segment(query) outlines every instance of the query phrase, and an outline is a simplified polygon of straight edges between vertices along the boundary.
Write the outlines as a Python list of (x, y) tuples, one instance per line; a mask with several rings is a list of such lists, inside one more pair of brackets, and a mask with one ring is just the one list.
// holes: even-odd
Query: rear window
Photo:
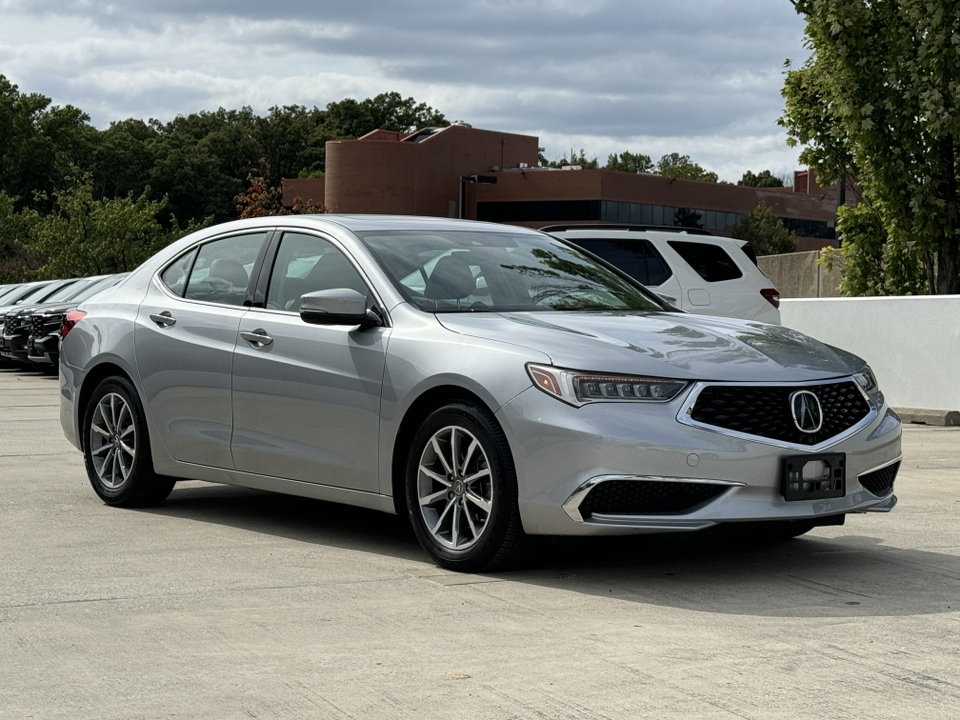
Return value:
[(571, 239), (573, 242), (600, 257), (625, 272), (645, 286), (659, 286), (671, 277), (672, 271), (653, 246), (646, 240)]
[(743, 274), (735, 262), (722, 247), (716, 245), (696, 242), (682, 241), (668, 241), (669, 246), (677, 252), (699, 275), (705, 282), (720, 282), (741, 278)]

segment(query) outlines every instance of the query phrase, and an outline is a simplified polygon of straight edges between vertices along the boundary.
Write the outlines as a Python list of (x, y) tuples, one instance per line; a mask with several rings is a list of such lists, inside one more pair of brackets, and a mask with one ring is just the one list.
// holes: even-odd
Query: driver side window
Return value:
[(366, 284), (353, 265), (341, 251), (328, 241), (317, 236), (297, 233), (285, 233), (281, 240), (271, 275), (266, 301), (266, 308), (299, 312), (300, 297), (307, 293), (338, 288), (347, 288), (355, 290), (365, 296), (369, 294)]

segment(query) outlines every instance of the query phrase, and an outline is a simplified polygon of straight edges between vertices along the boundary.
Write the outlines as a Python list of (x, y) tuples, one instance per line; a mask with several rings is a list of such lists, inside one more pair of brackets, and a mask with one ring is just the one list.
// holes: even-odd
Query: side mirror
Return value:
[(343, 288), (332, 289), (313, 292), (302, 295), (300, 301), (300, 316), (303, 321), (310, 324), (325, 325), (358, 325), (363, 327), (379, 326), (383, 324), (379, 315), (368, 307), (368, 298), (354, 289)]

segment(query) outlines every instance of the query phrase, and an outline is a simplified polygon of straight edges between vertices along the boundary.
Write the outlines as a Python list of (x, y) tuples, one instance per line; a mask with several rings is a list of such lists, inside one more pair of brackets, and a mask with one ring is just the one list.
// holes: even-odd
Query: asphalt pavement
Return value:
[(843, 527), (823, 528), (785, 544), (755, 545), (704, 534), (545, 541), (520, 569), (493, 575), (461, 575), (439, 569), (428, 560), (400, 518), (333, 504), (197, 482), (180, 483), (163, 507), (140, 511), (113, 509), (100, 503), (87, 482), (80, 453), (64, 439), (59, 425), (57, 379), (0, 369), (0, 718), (124, 719), (135, 718), (484, 718), (684, 718), (950, 719), (960, 718), (960, 428), (906, 427), (904, 461), (895, 489), (901, 502), (892, 513), (851, 516)]

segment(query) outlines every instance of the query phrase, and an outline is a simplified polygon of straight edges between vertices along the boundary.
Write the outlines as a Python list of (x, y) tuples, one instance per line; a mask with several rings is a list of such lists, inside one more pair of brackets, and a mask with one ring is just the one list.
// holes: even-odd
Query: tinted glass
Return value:
[(266, 232), (230, 237), (208, 243), (200, 247), (188, 279), (184, 298), (227, 305), (241, 306), (245, 300), (251, 272), (266, 236)]
[(685, 241), (668, 241), (669, 245), (707, 282), (717, 282), (731, 280), (742, 277), (742, 273), (737, 265), (724, 249), (716, 245)]
[(91, 281), (87, 279), (81, 279), (64, 286), (54, 292), (45, 299), (44, 302), (58, 302), (68, 300), (79, 291), (89, 285)]
[(426, 232), (422, 231), (383, 231), (358, 234), (405, 297), (421, 309), (429, 312), (502, 311), (590, 311), (659, 310), (663, 307), (639, 287), (571, 246), (547, 236), (461, 231)]
[(269, 308), (295, 312), (299, 311), (300, 296), (307, 293), (340, 288), (354, 289), (364, 295), (368, 294), (367, 286), (355, 268), (342, 252), (331, 243), (321, 237), (296, 233), (285, 233), (282, 237), (272, 271), (265, 305)]
[(179, 258), (164, 271), (161, 276), (161, 281), (176, 295), (182, 297), (186, 285), (186, 281), (194, 260), (197, 253), (196, 248)]
[(26, 304), (42, 302), (45, 298), (54, 292), (59, 288), (59, 285), (54, 285), (46, 284), (36, 288), (20, 298), (14, 301), (14, 304)]
[(648, 241), (641, 240), (577, 239), (572, 241), (622, 270), (646, 286), (659, 286), (671, 276), (672, 272), (657, 252)]
[(120, 274), (118, 275), (113, 275), (103, 278), (89, 285), (68, 299), (69, 301), (78, 303), (86, 300), (105, 289), (113, 286), (120, 282), (127, 274)]

